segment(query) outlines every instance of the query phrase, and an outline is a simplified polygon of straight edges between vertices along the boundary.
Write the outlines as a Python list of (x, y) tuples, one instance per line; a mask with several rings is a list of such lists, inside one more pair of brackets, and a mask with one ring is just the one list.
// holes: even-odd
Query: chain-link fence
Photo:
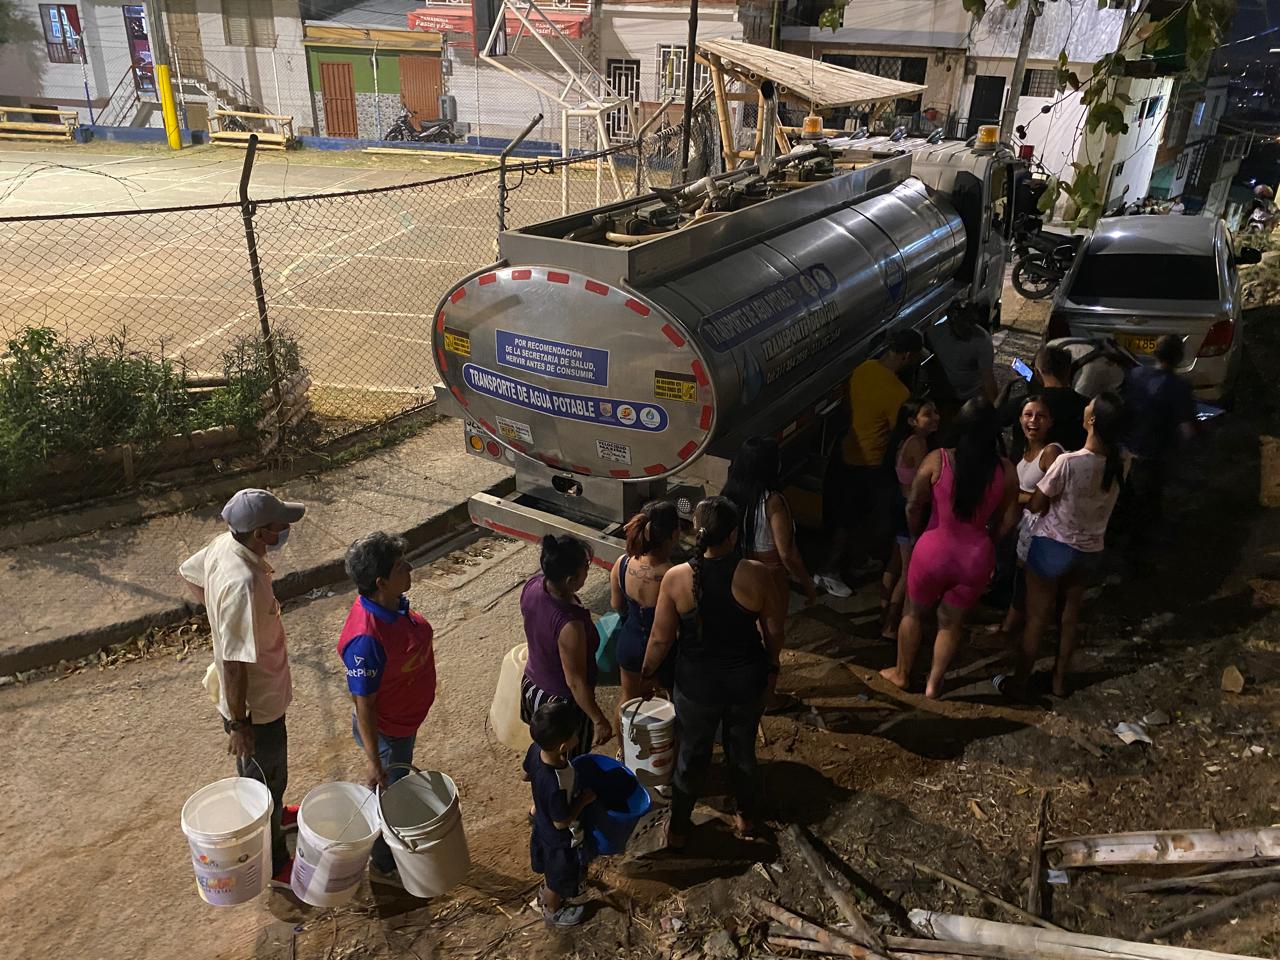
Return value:
[[(430, 323), (438, 301), (455, 280), (494, 261), (500, 206), (511, 228), (617, 200), (615, 173), (627, 195), (672, 182), (679, 160), (680, 129), (667, 127), (630, 146), (564, 161), (528, 161), (405, 185), (332, 194), (127, 212), (0, 218), (0, 342), (8, 346), (0, 365), (0, 511), (26, 501), (69, 502), (133, 487), (258, 466), (273, 456), (314, 448), (425, 405), (435, 396)], [(696, 125), (690, 175), (701, 175), (718, 153), (713, 123)]]

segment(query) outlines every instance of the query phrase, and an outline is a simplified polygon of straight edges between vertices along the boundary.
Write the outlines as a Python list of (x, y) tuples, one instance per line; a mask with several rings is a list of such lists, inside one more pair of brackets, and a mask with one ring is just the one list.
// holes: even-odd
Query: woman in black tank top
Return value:
[(697, 543), (694, 560), (674, 567), (663, 577), (642, 675), (652, 689), (653, 677), (678, 635), (674, 700), (679, 730), (679, 746), (673, 780), (668, 846), (681, 847), (691, 821), (691, 813), (709, 768), (716, 732), (720, 728), (725, 758), (729, 767), (737, 809), (736, 828), (744, 837), (752, 834), (757, 826), (756, 741), (766, 696), (776, 680), (785, 611), (768, 567), (737, 554), (738, 513), (732, 502), (721, 496), (701, 501), (695, 512)]

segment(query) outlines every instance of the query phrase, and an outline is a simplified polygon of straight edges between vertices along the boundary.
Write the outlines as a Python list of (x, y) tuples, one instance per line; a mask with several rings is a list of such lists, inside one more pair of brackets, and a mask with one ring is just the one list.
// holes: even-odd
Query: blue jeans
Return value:
[[(387, 783), (388, 787), (411, 772), (407, 767), (399, 767), (392, 769), (393, 764), (411, 764), (417, 735), (394, 737), (379, 733), (377, 746), (380, 761), (387, 774)], [(383, 838), (379, 836), (375, 841), (371, 854), (371, 861), (376, 868), (384, 873), (388, 873), (395, 869), (395, 862), (390, 849)], [(364, 746), (359, 730), (356, 716), (353, 713), (352, 728), (354, 740), (363, 751)]]

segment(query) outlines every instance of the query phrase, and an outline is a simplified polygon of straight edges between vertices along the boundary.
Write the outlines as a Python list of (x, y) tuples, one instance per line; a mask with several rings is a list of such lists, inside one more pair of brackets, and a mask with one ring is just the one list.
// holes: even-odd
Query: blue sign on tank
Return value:
[(667, 411), (659, 404), (579, 395), (550, 390), (512, 378), (504, 374), (468, 362), (463, 368), (463, 376), (469, 388), (479, 393), (511, 404), (555, 417), (653, 433), (664, 431), (669, 421)]
[(498, 364), (553, 378), (588, 383), (599, 386), (607, 386), (609, 354), (606, 350), (555, 341), (529, 335), (496, 330), (496, 356)]

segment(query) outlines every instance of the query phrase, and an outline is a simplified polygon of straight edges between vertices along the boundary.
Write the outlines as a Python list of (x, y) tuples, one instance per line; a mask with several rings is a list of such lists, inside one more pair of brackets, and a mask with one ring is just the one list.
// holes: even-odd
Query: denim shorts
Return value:
[(1103, 556), (1102, 552), (1084, 552), (1059, 541), (1044, 536), (1034, 536), (1031, 540), (1025, 568), (1043, 579), (1059, 580), (1073, 574), (1088, 579), (1098, 571)]

